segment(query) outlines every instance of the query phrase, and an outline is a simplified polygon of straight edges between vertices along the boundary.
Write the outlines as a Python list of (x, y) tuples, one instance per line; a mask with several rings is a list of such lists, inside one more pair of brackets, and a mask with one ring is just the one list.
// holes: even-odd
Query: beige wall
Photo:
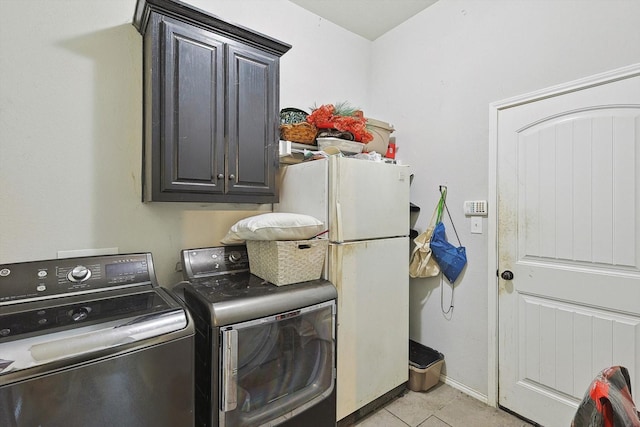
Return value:
[[(411, 280), (410, 332), (411, 337), (444, 353), (447, 379), (464, 386), (479, 398), (487, 396), (488, 288), (497, 284), (487, 279), (497, 266), (487, 266), (488, 241), (487, 223), (495, 219), (495, 205), (490, 201), (488, 219), (483, 220), (484, 234), (470, 234), (470, 218), (463, 216), (463, 201), (488, 199), (489, 103), (640, 62), (640, 0), (441, 0), (414, 18), (375, 41), (371, 81), (372, 108), (380, 111), (379, 117), (392, 117), (397, 128), (398, 158), (409, 159), (415, 173), (412, 189), (412, 202), (422, 208), (417, 228), (424, 230), (437, 201), (439, 184), (447, 185), (449, 193), (447, 201), (462, 243), (467, 247), (468, 265), (461, 279), (456, 282), (453, 315), (444, 315), (441, 310), (440, 279)], [(448, 308), (452, 288), (445, 281), (444, 304)], [(446, 218), (448, 240), (455, 240), (455, 233)]]
[[(417, 226), (423, 230), (436, 201), (438, 184), (449, 185), (449, 203), (463, 244), (468, 247), (469, 267), (456, 287), (454, 316), (444, 316), (440, 310), (440, 291), (437, 279), (411, 282), (411, 337), (444, 352), (448, 379), (480, 397), (487, 395), (487, 241), (486, 234), (472, 235), (461, 209), (463, 201), (488, 198), (488, 105), (498, 100), (640, 61), (639, 0), (442, 0), (373, 43), (339, 28), (285, 0), (188, 0), (195, 6), (294, 45), (281, 61), (281, 106), (305, 107), (346, 100), (363, 108), (369, 115), (395, 124), (399, 159), (413, 166), (412, 201), (423, 208)], [(179, 280), (174, 268), (181, 248), (215, 245), (237, 219), (272, 209), (268, 206), (164, 203), (142, 204), (140, 198), (142, 87), (142, 42), (131, 23), (135, 0), (0, 0), (0, 263), (56, 257), (57, 250), (118, 247), (121, 252), (152, 251), (162, 284)]]
[[(0, 177), (0, 263), (55, 258), (59, 250), (118, 248), (120, 253), (152, 251), (161, 284), (169, 284), (181, 279), (175, 271), (180, 249), (216, 245), (233, 223), (240, 218), (271, 210), (271, 206), (213, 204), (141, 203), (142, 97), (142, 39), (131, 23), (136, 0), (0, 0)], [(303, 107), (344, 99), (366, 105), (369, 42), (313, 15), (285, 0), (256, 1), (194, 0), (193, 5), (291, 44), (294, 48), (282, 58), (282, 105)], [(330, 60), (319, 67), (314, 61), (328, 52), (338, 62), (352, 66), (332, 68)], [(331, 75), (331, 87), (323, 85)]]

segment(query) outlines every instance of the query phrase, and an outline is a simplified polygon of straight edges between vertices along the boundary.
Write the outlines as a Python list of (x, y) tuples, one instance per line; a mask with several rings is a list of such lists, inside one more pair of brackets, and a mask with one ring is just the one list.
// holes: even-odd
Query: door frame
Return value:
[(497, 183), (498, 166), (497, 162), (498, 148), (498, 118), (500, 111), (521, 105), (612, 82), (640, 75), (640, 63), (639, 63), (602, 73), (499, 101), (489, 104), (489, 127), (488, 198), (490, 205), (496, 207), (493, 215), (488, 217), (488, 262), (487, 266), (488, 302), (488, 385), (487, 404), (494, 407), (498, 407), (499, 369), (499, 344), (498, 335), (499, 331), (498, 314), (499, 307), (498, 292), (498, 217), (497, 208), (498, 204)]

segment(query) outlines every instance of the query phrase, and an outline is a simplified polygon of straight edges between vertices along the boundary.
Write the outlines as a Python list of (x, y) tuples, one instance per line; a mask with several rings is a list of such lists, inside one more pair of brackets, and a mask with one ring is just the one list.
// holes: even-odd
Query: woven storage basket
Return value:
[(289, 124), (284, 124), (280, 125), (280, 131), (281, 139), (288, 141), (300, 143), (313, 145), (318, 129), (313, 125), (306, 122), (299, 122), (301, 123)]
[(247, 240), (246, 244), (248, 252), (250, 272), (259, 277), (278, 286), (318, 279), (321, 277), (329, 240), (323, 239), (313, 240), (283, 241), (267, 241)]

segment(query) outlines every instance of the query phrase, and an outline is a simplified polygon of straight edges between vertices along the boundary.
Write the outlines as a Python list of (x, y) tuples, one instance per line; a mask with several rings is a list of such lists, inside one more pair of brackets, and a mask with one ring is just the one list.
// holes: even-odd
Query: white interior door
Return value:
[(636, 66), (633, 72), (580, 86), (551, 90), (497, 112), (498, 273), (508, 278), (505, 272), (512, 271), (513, 279), (498, 278), (498, 324), (499, 404), (547, 427), (568, 426), (591, 381), (603, 368), (621, 364), (629, 369), (636, 401), (640, 395), (640, 70)]

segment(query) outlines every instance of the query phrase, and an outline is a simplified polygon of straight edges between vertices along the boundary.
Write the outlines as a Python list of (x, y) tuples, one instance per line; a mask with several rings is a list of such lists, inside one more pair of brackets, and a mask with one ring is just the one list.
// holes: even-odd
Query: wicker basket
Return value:
[(280, 131), (281, 139), (288, 141), (300, 143), (313, 145), (318, 131), (314, 125), (306, 122), (299, 122), (301, 123), (289, 124), (284, 124), (280, 125)]
[(313, 240), (285, 241), (267, 241), (247, 240), (246, 244), (249, 258), (250, 272), (259, 277), (278, 286), (319, 279), (321, 276), (329, 240), (323, 239)]

